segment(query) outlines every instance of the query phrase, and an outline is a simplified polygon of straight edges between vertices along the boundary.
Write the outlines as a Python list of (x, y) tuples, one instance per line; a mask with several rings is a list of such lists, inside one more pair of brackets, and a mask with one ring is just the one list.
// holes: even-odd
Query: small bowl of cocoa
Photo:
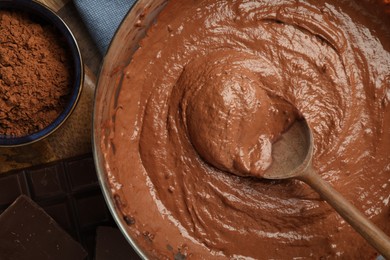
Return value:
[(83, 64), (79, 48), (75, 38), (67, 25), (56, 13), (44, 5), (34, 1), (19, 0), (9, 1), (0, 0), (0, 146), (19, 146), (33, 143), (41, 140), (57, 130), (67, 119), (73, 111), (79, 99), (83, 84), (84, 77)]

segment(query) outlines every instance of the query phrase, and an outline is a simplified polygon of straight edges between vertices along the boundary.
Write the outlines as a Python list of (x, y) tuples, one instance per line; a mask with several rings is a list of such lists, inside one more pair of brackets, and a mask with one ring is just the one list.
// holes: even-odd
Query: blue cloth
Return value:
[(137, 0), (74, 0), (74, 4), (87, 27), (99, 50), (104, 56), (110, 43), (112, 38), (121, 22), (129, 10), (134, 4)]

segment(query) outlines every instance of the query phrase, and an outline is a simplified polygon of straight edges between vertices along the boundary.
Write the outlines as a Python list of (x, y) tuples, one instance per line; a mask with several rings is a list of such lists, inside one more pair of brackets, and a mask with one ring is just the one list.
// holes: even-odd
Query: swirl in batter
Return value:
[(390, 230), (389, 222), (390, 178), (390, 30), (388, 18), (373, 3), (353, 1), (289, 1), (218, 0), (186, 1), (172, 0), (160, 15), (157, 23), (152, 27), (128, 66), (118, 96), (110, 142), (105, 148), (110, 174), (123, 186), (113, 191), (123, 201), (122, 214), (134, 217), (135, 222), (129, 229), (137, 243), (153, 258), (171, 257), (177, 253), (193, 259), (217, 257), (271, 259), (338, 257), (353, 259), (373, 259), (376, 255), (375, 251), (312, 190), (300, 181), (269, 181), (248, 176), (260, 176), (272, 162), (272, 143), (295, 121), (303, 116), (313, 130), (314, 142), (314, 167), (322, 176), (388, 234)]

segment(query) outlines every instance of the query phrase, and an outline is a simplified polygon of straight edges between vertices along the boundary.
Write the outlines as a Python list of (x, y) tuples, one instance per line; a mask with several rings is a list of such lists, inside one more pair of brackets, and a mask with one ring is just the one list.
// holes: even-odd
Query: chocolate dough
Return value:
[(314, 133), (314, 169), (388, 234), (390, 234), (390, 150), (390, 22), (381, 5), (374, 1), (288, 1), (218, 0), (189, 1), (171, 0), (145, 38), (127, 68), (112, 107), (112, 122), (107, 122), (107, 137), (102, 142), (110, 182), (117, 204), (129, 226), (128, 231), (142, 250), (152, 258), (186, 257), (190, 259), (230, 258), (283, 259), (315, 258), (374, 259), (377, 254), (341, 217), (308, 186), (298, 181), (272, 181), (245, 176), (258, 172), (257, 177), (271, 164), (272, 142), (297, 119), (303, 115)]

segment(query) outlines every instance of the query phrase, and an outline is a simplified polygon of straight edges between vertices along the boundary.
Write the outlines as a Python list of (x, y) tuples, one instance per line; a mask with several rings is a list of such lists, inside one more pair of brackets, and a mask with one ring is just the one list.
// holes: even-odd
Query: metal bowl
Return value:
[(72, 60), (72, 79), (70, 96), (68, 102), (60, 115), (51, 123), (40, 131), (25, 136), (17, 137), (0, 135), (0, 147), (14, 147), (34, 143), (48, 136), (54, 132), (63, 124), (73, 111), (79, 99), (83, 85), (84, 75), (84, 69), (80, 51), (75, 38), (71, 31), (64, 21), (52, 10), (46, 6), (36, 1), (16, 0), (11, 1), (7, 0), (0, 0), (0, 10), (13, 10), (26, 12), (30, 14), (36, 19), (40, 21), (54, 26), (62, 34), (67, 46), (68, 46), (69, 56)]
[[(126, 218), (121, 211), (118, 199), (114, 196), (112, 184), (110, 184), (110, 178), (116, 177), (108, 168), (109, 162), (105, 159), (105, 155), (102, 148), (104, 142), (109, 142), (111, 132), (107, 130), (110, 126), (111, 122), (115, 117), (114, 113), (122, 80), (125, 77), (123, 69), (128, 65), (132, 58), (146, 32), (155, 20), (164, 7), (168, 0), (138, 0), (136, 4), (132, 7), (117, 31), (112, 41), (104, 59), (99, 76), (96, 90), (93, 117), (93, 154), (97, 171), (98, 177), (106, 202), (113, 217), (124, 236), (134, 249), (143, 259), (147, 259), (147, 252), (143, 252), (141, 248), (131, 236), (126, 222)], [(383, 259), (380, 255), (377, 260)]]

